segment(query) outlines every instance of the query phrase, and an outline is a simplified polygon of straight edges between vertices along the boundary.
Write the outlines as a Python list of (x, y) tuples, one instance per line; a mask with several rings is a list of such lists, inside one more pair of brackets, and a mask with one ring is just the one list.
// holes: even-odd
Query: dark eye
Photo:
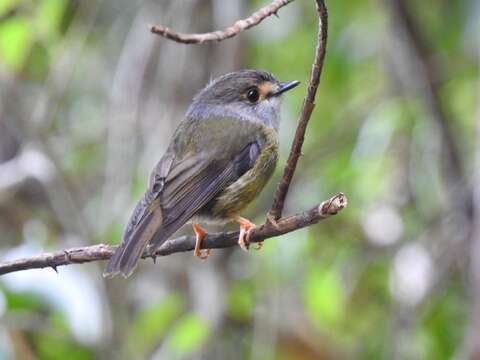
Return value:
[(248, 90), (247, 95), (247, 99), (252, 103), (253, 103), (257, 102), (259, 98), (259, 94), (257, 89), (255, 88)]

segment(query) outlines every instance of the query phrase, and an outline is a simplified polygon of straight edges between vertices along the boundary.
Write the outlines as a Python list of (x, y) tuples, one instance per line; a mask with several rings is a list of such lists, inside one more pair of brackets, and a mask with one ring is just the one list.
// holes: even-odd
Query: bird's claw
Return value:
[(238, 215), (234, 217), (234, 219), (240, 226), (240, 232), (239, 236), (238, 241), (239, 246), (245, 251), (248, 251), (250, 242), (249, 240), (251, 233), (251, 232), (256, 226), (254, 223), (247, 219), (239, 216)]
[(203, 255), (201, 249), (195, 249), (194, 254), (195, 257), (197, 257), (202, 260), (206, 260), (209, 257), (210, 253), (210, 249), (205, 249), (205, 253), (204, 251)]
[(192, 224), (193, 229), (196, 235), (196, 242), (194, 252), (194, 256), (197, 257), (202, 260), (206, 260), (209, 257), (210, 253), (210, 249), (205, 249), (204, 255), (203, 253), (202, 255), (201, 246), (201, 245), (207, 233), (206, 232), (199, 224)]
[[(253, 228), (251, 228), (245, 231), (240, 230), (239, 240), (238, 243), (241, 248), (245, 251), (249, 251), (250, 242), (249, 237), (250, 239), (251, 230), (252, 232)], [(255, 245), (256, 245), (254, 249), (258, 251), (262, 249), (263, 245), (263, 241), (259, 241), (261, 242), (256, 242)]]
[(242, 228), (241, 227), (238, 242), (238, 244), (242, 250), (248, 252), (249, 248), (249, 240), (248, 231)]

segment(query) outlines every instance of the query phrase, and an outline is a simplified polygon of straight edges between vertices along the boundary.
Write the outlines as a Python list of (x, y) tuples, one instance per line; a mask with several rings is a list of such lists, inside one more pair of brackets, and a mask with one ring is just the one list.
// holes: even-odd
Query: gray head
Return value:
[(261, 122), (276, 129), (278, 128), (281, 102), (281, 96), (284, 92), (297, 86), (299, 81), (280, 82), (270, 73), (260, 70), (240, 70), (222, 76), (212, 81), (196, 95), (187, 113), (188, 117), (202, 118), (214, 116), (232, 116), (239, 117), (248, 121)]

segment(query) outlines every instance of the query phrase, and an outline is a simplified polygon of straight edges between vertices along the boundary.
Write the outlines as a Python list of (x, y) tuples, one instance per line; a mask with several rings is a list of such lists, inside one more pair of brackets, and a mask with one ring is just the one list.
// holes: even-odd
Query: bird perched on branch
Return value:
[(201, 245), (206, 233), (199, 223), (205, 222), (223, 223), (234, 220), (240, 225), (239, 245), (246, 250), (248, 246), (248, 233), (256, 225), (238, 215), (261, 191), (273, 173), (278, 155), (278, 131), (282, 93), (299, 85), (298, 81), (279, 82), (268, 72), (257, 70), (239, 70), (222, 76), (212, 81), (196, 95), (186, 114), (185, 119), (180, 123), (166, 152), (153, 170), (147, 191), (134, 210), (123, 237), (123, 242), (116, 251), (104, 271), (104, 276), (110, 277), (119, 273), (126, 277), (132, 273), (146, 247), (151, 255), (176, 231), (187, 222), (191, 222), (196, 236), (194, 255), (203, 259), (208, 257), (209, 249), (202, 256)]

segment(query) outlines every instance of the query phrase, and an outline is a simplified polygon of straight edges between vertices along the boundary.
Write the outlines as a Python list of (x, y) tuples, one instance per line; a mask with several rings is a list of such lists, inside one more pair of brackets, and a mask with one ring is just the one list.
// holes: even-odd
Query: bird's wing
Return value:
[(165, 215), (161, 230), (156, 234), (152, 244), (152, 249), (157, 249), (170, 236), (180, 227), (184, 224), (205, 205), (223, 190), (252, 168), (260, 152), (260, 143), (255, 141), (248, 144), (232, 159), (228, 160), (200, 161), (196, 166), (192, 166), (177, 173), (179, 174), (167, 180), (165, 188), (161, 195), (161, 202)]
[[(103, 276), (112, 276), (118, 273), (128, 276), (132, 273), (138, 260), (148, 244), (152, 243), (152, 252), (156, 249), (195, 214), (200, 208), (206, 204), (224, 189), (253, 167), (262, 147), (263, 140), (256, 135), (249, 138), (252, 140), (240, 148), (237, 143), (233, 152), (225, 152), (221, 153), (209, 151), (209, 142), (205, 143), (203, 151), (196, 151), (194, 155), (186, 153), (182, 158), (165, 156), (153, 171), (149, 188), (143, 198), (136, 207), (125, 233), (123, 242), (110, 261)], [(235, 142), (227, 142), (228, 147)], [(166, 160), (171, 163), (165, 165)]]
[(137, 260), (142, 254), (145, 248), (157, 230), (161, 227), (163, 220), (163, 211), (160, 202), (159, 196), (163, 189), (166, 177), (173, 164), (175, 157), (173, 152), (170, 148), (159, 162), (152, 172), (148, 189), (136, 206), (131, 216), (125, 231), (122, 244), (119, 246), (110, 260), (103, 274), (104, 277), (112, 277), (120, 272), (127, 277), (122, 268), (122, 261), (128, 257), (136, 258)]

